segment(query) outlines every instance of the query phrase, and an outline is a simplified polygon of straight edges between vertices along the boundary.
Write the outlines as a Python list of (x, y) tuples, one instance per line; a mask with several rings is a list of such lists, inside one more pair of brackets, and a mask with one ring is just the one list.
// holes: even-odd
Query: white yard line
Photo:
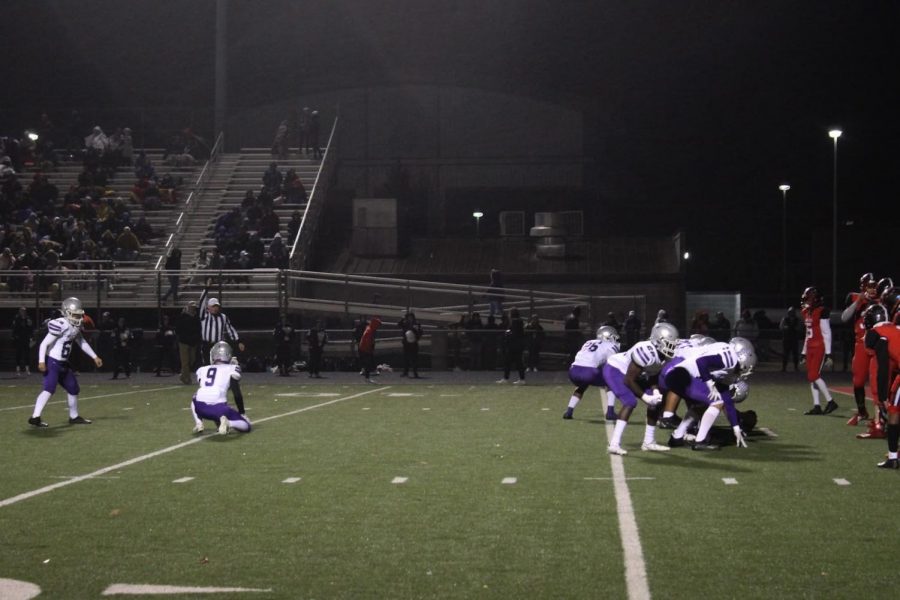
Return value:
[[(134, 390), (124, 392), (120, 392), (95, 396), (79, 396), (79, 402), (86, 400), (105, 398), (142, 393), (179, 389), (184, 386), (168, 386), (168, 387)], [(34, 402), (27, 405), (0, 408), (0, 411), (5, 411), (25, 409), (33, 409), (35, 405)], [(47, 405), (56, 404), (63, 404), (67, 402), (67, 400), (60, 400), (56, 401), (47, 402)]]
[(843, 478), (834, 478), (833, 480), (836, 485), (841, 486), (849, 486), (850, 484), (851, 483), (847, 480)]
[[(93, 472), (17, 495), (0, 501), (0, 508), (14, 504), (55, 490), (63, 487), (109, 473), (180, 449), (216, 436), (203, 436), (193, 438), (187, 441), (127, 460), (120, 463), (99, 469)], [(377, 388), (284, 413), (256, 420), (255, 424), (294, 415), (307, 411), (363, 396), (369, 394), (389, 389), (388, 387)]]
[[(634, 511), (627, 484), (622, 456), (614, 455), (609, 455), (610, 459), (619, 525), (624, 557), (627, 596), (629, 600), (649, 600), (651, 597), (646, 573), (646, 569)], [(608, 440), (612, 437), (614, 425), (608, 423), (605, 427)]]
[(111, 585), (102, 592), (101, 596), (126, 595), (170, 595), (181, 594), (244, 593), (271, 593), (272, 589), (229, 587), (205, 587), (139, 584), (124, 584), (120, 583)]

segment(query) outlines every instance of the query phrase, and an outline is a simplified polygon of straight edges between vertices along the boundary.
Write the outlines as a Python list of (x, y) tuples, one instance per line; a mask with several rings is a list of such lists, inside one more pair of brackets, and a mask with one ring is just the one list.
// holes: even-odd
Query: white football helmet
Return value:
[(741, 376), (745, 377), (750, 375), (757, 362), (757, 358), (754, 347), (750, 341), (742, 337), (734, 337), (729, 342), (738, 359), (741, 370)]
[(599, 340), (606, 341), (619, 342), (619, 335), (617, 330), (614, 327), (606, 325), (608, 326), (602, 326), (596, 330), (596, 338)]
[(212, 364), (219, 363), (226, 364), (230, 362), (232, 358), (232, 348), (226, 341), (220, 341), (213, 345), (210, 351), (210, 363)]
[(652, 327), (649, 339), (663, 358), (669, 359), (673, 357), (675, 352), (679, 336), (677, 328), (670, 323), (657, 323)]
[(739, 403), (745, 400), (749, 394), (749, 383), (744, 380), (738, 380), (730, 386), (730, 391), (734, 402)]
[(80, 327), (82, 324), (84, 316), (84, 312), (81, 301), (77, 298), (73, 297), (69, 297), (63, 301), (61, 307), (63, 315), (73, 326)]

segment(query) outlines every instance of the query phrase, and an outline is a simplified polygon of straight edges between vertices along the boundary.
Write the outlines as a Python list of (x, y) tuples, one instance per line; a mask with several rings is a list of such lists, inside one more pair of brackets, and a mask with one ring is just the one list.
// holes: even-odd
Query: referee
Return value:
[(220, 341), (225, 341), (233, 344), (237, 343), (239, 351), (243, 352), (245, 348), (244, 344), (240, 342), (238, 333), (231, 323), (227, 315), (221, 312), (221, 306), (217, 298), (207, 298), (208, 289), (204, 289), (201, 295), (199, 303), (200, 309), (201, 339), (202, 347), (201, 356), (202, 364), (209, 365), (209, 351), (214, 344)]

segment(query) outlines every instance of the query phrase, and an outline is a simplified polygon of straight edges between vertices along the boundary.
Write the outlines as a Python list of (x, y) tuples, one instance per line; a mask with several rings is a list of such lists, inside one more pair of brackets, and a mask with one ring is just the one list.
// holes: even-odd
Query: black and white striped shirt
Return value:
[(201, 337), (204, 343), (212, 344), (220, 341), (239, 342), (239, 337), (238, 333), (231, 323), (228, 317), (221, 310), (216, 316), (208, 311), (207, 302), (208, 290), (204, 289), (199, 301), (201, 330)]

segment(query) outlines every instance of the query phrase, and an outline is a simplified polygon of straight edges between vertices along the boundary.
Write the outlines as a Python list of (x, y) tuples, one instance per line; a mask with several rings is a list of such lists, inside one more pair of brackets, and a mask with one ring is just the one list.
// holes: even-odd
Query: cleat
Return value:
[(658, 444), (654, 442), (648, 444), (646, 443), (642, 444), (641, 449), (642, 451), (657, 452), (667, 452), (671, 450), (669, 446)]
[(520, 379), (522, 380), (517, 380), (513, 382), (513, 385), (525, 385), (525, 383), (526, 383), (524, 379)]
[(563, 414), (563, 419), (568, 420), (574, 419), (573, 418), (573, 410), (569, 409)]
[(606, 413), (605, 418), (607, 421), (615, 421), (618, 419), (617, 414), (614, 409), (608, 409)]
[(695, 441), (692, 445), (692, 450), (699, 451), (717, 451), (721, 448), (719, 446), (704, 440), (705, 441)]
[(864, 433), (857, 434), (856, 439), (885, 439), (886, 435), (882, 427), (870, 427), (868, 431)]
[(686, 443), (684, 438), (675, 438), (670, 436), (668, 443), (668, 446), (671, 448), (685, 447)]
[(222, 435), (226, 435), (230, 429), (230, 425), (227, 417), (223, 415), (220, 417), (219, 422), (218, 433)]
[(860, 423), (864, 421), (869, 420), (869, 416), (868, 413), (855, 413), (847, 422), (847, 426), (856, 426)]
[(889, 469), (900, 469), (900, 460), (896, 459), (891, 459), (889, 458), (884, 461), (876, 464), (878, 468)]
[(813, 408), (805, 412), (804, 415), (823, 415), (824, 413), (820, 405), (815, 405)]
[(607, 446), (607, 452), (614, 455), (623, 456), (627, 455), (627, 451), (619, 446)]
[(509, 382), (509, 380), (505, 378), (503, 378), (496, 381), (497, 384), (505, 384)]
[(663, 417), (658, 420), (657, 426), (661, 429), (676, 429), (682, 420), (676, 416), (671, 417)]
[(833, 412), (839, 408), (839, 405), (832, 399), (833, 400), (829, 400), (823, 412), (825, 414), (829, 414)]
[(192, 429), (192, 433), (195, 434), (202, 434), (204, 431), (204, 427), (203, 423), (199, 423)]
[(40, 417), (32, 417), (28, 419), (29, 425), (40, 428), (45, 428), (50, 426), (47, 423), (42, 421)]
[(92, 420), (86, 419), (80, 416), (76, 416), (75, 418), (70, 418), (69, 420), (69, 424), (71, 425), (80, 424), (84, 425), (85, 424), (91, 424)]

